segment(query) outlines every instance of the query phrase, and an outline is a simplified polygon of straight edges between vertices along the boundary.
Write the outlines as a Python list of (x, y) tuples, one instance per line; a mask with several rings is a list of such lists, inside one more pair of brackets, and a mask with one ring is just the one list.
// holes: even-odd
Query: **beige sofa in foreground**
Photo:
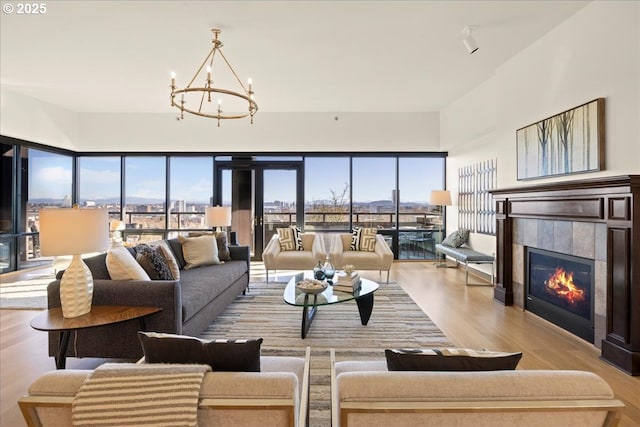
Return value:
[[(241, 426), (256, 427), (270, 426), (305, 427), (308, 422), (308, 413), (310, 353), (308, 346), (305, 357), (261, 356), (261, 372), (208, 372), (205, 376), (200, 392), (198, 411), (198, 427), (214, 426), (221, 427)], [(19, 405), (28, 426), (58, 427), (71, 426), (71, 404), (82, 383), (91, 371), (87, 370), (58, 370), (46, 373), (36, 380), (29, 388), (28, 395), (19, 399)]]
[(380, 233), (376, 235), (375, 250), (371, 252), (367, 251), (354, 251), (350, 250), (351, 238), (351, 233), (338, 233), (331, 236), (330, 254), (335, 267), (338, 270), (343, 269), (345, 265), (350, 264), (354, 266), (356, 270), (377, 270), (381, 273), (387, 271), (387, 283), (389, 282), (390, 270), (394, 256), (391, 250)]
[(580, 371), (522, 370), (464, 372), (406, 371), (387, 371), (386, 361), (349, 361), (335, 362), (335, 354), (332, 349), (331, 393), (332, 397), (332, 427), (434, 426), (481, 427), (550, 427), (555, 426), (612, 427), (618, 424), (623, 403), (614, 398), (614, 393), (606, 382), (596, 374)]
[(280, 242), (278, 234), (274, 234), (264, 250), (262, 256), (266, 272), (267, 283), (269, 280), (269, 271), (275, 271), (276, 275), (278, 270), (294, 270), (299, 271), (312, 269), (317, 265), (318, 261), (324, 261), (326, 257), (327, 253), (325, 248), (323, 236), (313, 233), (302, 233), (301, 236), (304, 250), (300, 251), (293, 250), (289, 251), (282, 251), (280, 247)]

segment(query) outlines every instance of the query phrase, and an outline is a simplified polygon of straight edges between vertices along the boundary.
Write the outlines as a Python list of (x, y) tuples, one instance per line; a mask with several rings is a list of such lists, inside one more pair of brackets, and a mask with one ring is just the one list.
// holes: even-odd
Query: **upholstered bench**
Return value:
[(439, 252), (451, 257), (456, 261), (456, 268), (459, 262), (464, 263), (466, 271), (465, 274), (465, 284), (469, 286), (468, 277), (468, 263), (481, 264), (491, 264), (491, 285), (494, 285), (494, 269), (493, 265), (495, 260), (494, 256), (481, 253), (467, 246), (455, 247), (439, 244), (435, 244), (436, 253)]

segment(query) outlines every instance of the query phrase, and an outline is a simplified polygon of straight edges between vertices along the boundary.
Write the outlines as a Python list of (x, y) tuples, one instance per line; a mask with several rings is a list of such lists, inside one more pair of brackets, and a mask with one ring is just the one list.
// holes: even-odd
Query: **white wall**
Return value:
[[(458, 167), (497, 157), (498, 169), (498, 187), (524, 186), (539, 182), (584, 179), (593, 177), (640, 173), (640, 2), (620, 1), (598, 1), (590, 4), (497, 69), (495, 76), (441, 111), (441, 149), (450, 151), (447, 166), (447, 186), (456, 195)], [(517, 181), (515, 133), (517, 129), (599, 97), (605, 98), (605, 115), (606, 141), (605, 170), (594, 173), (573, 175), (530, 181)], [(472, 246), (486, 253), (495, 252), (495, 238), (472, 233), (470, 240)], [(448, 209), (447, 228), (452, 231), (458, 227), (457, 205)]]
[(269, 113), (259, 112), (254, 119), (254, 124), (250, 125), (248, 119), (222, 121), (219, 128), (215, 120), (186, 115), (184, 120), (178, 121), (175, 114), (81, 114), (81, 125), (82, 151), (134, 151), (223, 152), (263, 152), (270, 151), (289, 152), (340, 151), (437, 151), (439, 147), (439, 113), (337, 113)]
[(0, 134), (7, 136), (66, 149), (75, 149), (74, 144), (79, 141), (79, 119), (78, 114), (66, 109), (50, 104), (45, 103), (2, 87), (0, 102)]

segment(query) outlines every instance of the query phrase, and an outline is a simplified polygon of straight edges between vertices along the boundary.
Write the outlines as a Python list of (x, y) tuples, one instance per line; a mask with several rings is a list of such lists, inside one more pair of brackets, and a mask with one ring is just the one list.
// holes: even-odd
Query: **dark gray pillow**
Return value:
[(187, 336), (171, 334), (139, 331), (138, 333), (146, 363), (161, 363), (204, 364), (210, 365), (213, 371), (252, 372), (260, 372), (260, 349), (263, 339), (239, 340), (205, 340)]
[(159, 250), (146, 244), (139, 244), (134, 248), (135, 252), (135, 259), (145, 271), (151, 280), (174, 280), (174, 278), (170, 268), (165, 258)]
[(218, 256), (221, 261), (230, 261), (232, 260), (229, 249), (227, 239), (227, 232), (216, 232), (216, 238), (218, 249)]
[(466, 243), (468, 239), (469, 234), (469, 230), (464, 229), (460, 229), (453, 232), (446, 237), (442, 242), (443, 245), (453, 247), (459, 247)]
[[(91, 257), (83, 258), (83, 262), (86, 264), (89, 269), (94, 280), (110, 280), (111, 278), (108, 272), (106, 265), (106, 253), (102, 253)], [(66, 270), (59, 270), (56, 275), (56, 279), (60, 280), (65, 271)]]
[(522, 357), (522, 353), (512, 353), (474, 350), (458, 348), (441, 348), (437, 349), (389, 349), (385, 350), (388, 371), (481, 371), (504, 370), (514, 370)]

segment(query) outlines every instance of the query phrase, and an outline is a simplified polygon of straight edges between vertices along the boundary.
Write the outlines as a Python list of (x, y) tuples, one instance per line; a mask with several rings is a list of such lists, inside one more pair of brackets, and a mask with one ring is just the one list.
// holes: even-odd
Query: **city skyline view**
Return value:
[[(71, 194), (72, 166), (70, 157), (36, 150), (30, 150), (29, 163), (29, 200), (47, 199), (60, 200)], [(170, 191), (170, 201), (183, 200), (192, 204), (209, 204), (213, 193), (213, 157), (170, 157), (171, 174)], [(381, 157), (354, 157), (353, 163), (352, 193), (355, 201), (362, 203), (386, 200), (394, 201), (396, 159)], [(165, 158), (157, 156), (141, 157), (125, 157), (125, 193), (127, 201), (141, 203), (144, 199), (150, 203), (163, 202), (165, 197)], [(408, 157), (399, 159), (399, 173), (400, 203), (428, 203), (431, 189), (442, 189), (444, 162), (439, 158), (420, 158)], [(80, 177), (79, 202), (120, 199), (120, 157), (81, 157), (79, 172)], [(331, 200), (331, 190), (340, 194), (349, 184), (349, 157), (323, 158), (306, 157), (305, 162), (305, 202)], [(288, 170), (265, 170), (264, 202), (280, 201), (290, 203), (295, 202), (295, 172)], [(223, 173), (223, 189), (230, 186)], [(225, 193), (231, 193), (223, 190), (223, 203), (229, 203)], [(430, 168), (425, 168), (425, 161)]]

